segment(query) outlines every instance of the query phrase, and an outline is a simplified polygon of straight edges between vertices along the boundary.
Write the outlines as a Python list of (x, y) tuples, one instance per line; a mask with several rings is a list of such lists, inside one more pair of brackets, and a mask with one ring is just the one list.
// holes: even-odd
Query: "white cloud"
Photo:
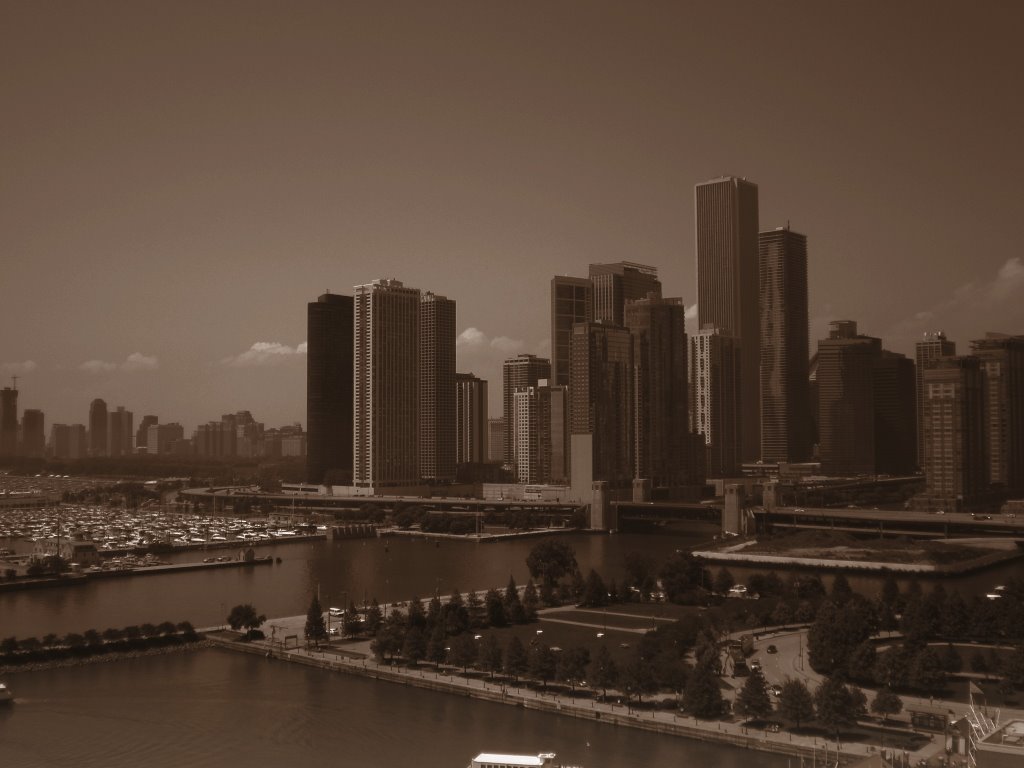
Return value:
[(125, 372), (155, 371), (159, 366), (159, 362), (156, 356), (145, 355), (139, 352), (133, 352), (127, 356), (123, 362), (119, 363), (93, 359), (86, 361), (79, 365), (79, 369), (88, 373), (95, 374), (108, 373), (119, 370)]
[(128, 356), (124, 363), (121, 364), (121, 369), (128, 372), (154, 370), (159, 367), (157, 356), (147, 356), (138, 352), (134, 352)]
[(30, 360), (4, 363), (1, 367), (6, 372), (13, 375), (21, 375), (33, 372), (38, 368), (37, 362)]
[(1024, 296), (1024, 263), (1020, 257), (1013, 257), (1006, 261), (999, 271), (996, 278), (990, 287), (990, 293), (993, 299), (999, 301), (1014, 296), (1020, 301)]
[(685, 309), (685, 319), (689, 320), (693, 320), (697, 318), (697, 303), (691, 305)]
[(481, 331), (474, 327), (469, 327), (462, 332), (456, 339), (456, 347), (478, 348), (481, 347), (487, 343), (487, 336)]
[(504, 336), (500, 336), (493, 338), (490, 342), (490, 347), (505, 354), (511, 354), (518, 351), (523, 348), (524, 344), (522, 340), (512, 338)]
[(308, 342), (303, 342), (293, 347), (277, 342), (256, 342), (248, 349), (238, 355), (226, 357), (221, 360), (222, 364), (231, 367), (250, 367), (274, 365), (289, 361), (303, 355), (307, 354)]

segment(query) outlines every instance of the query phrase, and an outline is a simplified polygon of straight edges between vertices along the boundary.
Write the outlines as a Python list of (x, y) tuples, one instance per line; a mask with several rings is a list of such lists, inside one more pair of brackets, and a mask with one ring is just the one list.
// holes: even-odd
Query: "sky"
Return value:
[(832, 319), (852, 319), (894, 351), (910, 353), (923, 332), (942, 328), (961, 350), (987, 330), (1024, 333), (1024, 251), (1017, 230), (1024, 214), (1024, 102), (1021, 98), (1023, 4), (1008, 2), (540, 2), (92, 1), (0, 0), (0, 377), (19, 376), (19, 406), (44, 409), (48, 423), (84, 423), (94, 397), (188, 428), (244, 408), (270, 427), (305, 419), (306, 303), (327, 290), (338, 293), (385, 276), (457, 301), (459, 369), (489, 379), (491, 414), (500, 413), (500, 364), (508, 355), (550, 352), (549, 282), (553, 274), (586, 275), (588, 263), (626, 260), (657, 266), (666, 294), (695, 302), (693, 186), (721, 175), (743, 176), (759, 185), (761, 229), (789, 224), (808, 237), (812, 348)]

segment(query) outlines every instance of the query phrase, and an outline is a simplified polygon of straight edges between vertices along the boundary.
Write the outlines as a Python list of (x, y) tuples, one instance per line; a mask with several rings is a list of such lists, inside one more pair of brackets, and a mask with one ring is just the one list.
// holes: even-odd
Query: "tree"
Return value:
[(537, 620), (537, 614), (539, 603), (539, 597), (536, 587), (532, 578), (528, 580), (524, 592), (522, 602), (525, 615), (525, 622), (531, 623)]
[(361, 632), (363, 624), (355, 607), (351, 602), (349, 606), (342, 615), (342, 633), (347, 637), (353, 637)]
[(588, 607), (598, 607), (607, 605), (608, 601), (608, 591), (604, 583), (599, 574), (592, 568), (586, 577), (582, 604)]
[(606, 646), (602, 644), (590, 664), (589, 671), (589, 678), (592, 685), (602, 690), (602, 698), (607, 697), (607, 689), (616, 685), (618, 681), (618, 669)]
[(677, 552), (663, 565), (659, 573), (667, 599), (672, 602), (681, 602), (687, 593), (703, 586), (703, 568), (699, 561), (687, 552)]
[(942, 667), (945, 672), (952, 674), (959, 673), (963, 667), (963, 661), (959, 653), (951, 643), (948, 643), (942, 654)]
[(426, 615), (426, 624), (428, 628), (434, 628), (441, 620), (442, 608), (442, 604), (440, 600), (439, 595), (435, 594), (428, 603)]
[(313, 594), (309, 608), (305, 624), (305, 635), (307, 643), (312, 642), (317, 644), (322, 640), (327, 639), (327, 630), (323, 615), (323, 610), (316, 594)]
[(445, 660), (447, 653), (447, 636), (443, 622), (438, 621), (431, 632), (426, 647), (426, 657), (427, 661), (434, 663), (436, 668)]
[(925, 647), (916, 654), (910, 669), (909, 682), (915, 688), (933, 694), (942, 688), (946, 681), (946, 677), (941, 659), (936, 651), (930, 647)]
[(375, 636), (383, 621), (383, 614), (377, 599), (373, 598), (369, 608), (367, 610), (363, 622), (365, 631), (371, 636)]
[(519, 596), (518, 589), (514, 579), (511, 575), (503, 597), (503, 605), (506, 617), (509, 623), (516, 624), (524, 623), (526, 619), (526, 614)]
[(573, 692), (577, 684), (585, 680), (587, 667), (590, 662), (590, 651), (584, 646), (575, 646), (564, 650), (558, 655), (556, 673), (557, 679), (569, 684)]
[(801, 680), (787, 679), (782, 686), (778, 706), (780, 715), (787, 719), (796, 723), (798, 729), (802, 722), (809, 720), (814, 717), (814, 700), (806, 685)]
[(472, 628), (482, 628), (485, 624), (485, 612), (483, 602), (477, 592), (473, 591), (468, 594), (466, 604), (469, 620), (469, 626)]
[(629, 585), (639, 591), (642, 597), (646, 599), (654, 589), (656, 581), (655, 576), (655, 562), (651, 556), (641, 552), (631, 551), (625, 555), (625, 566), (629, 581)]
[(683, 703), (685, 710), (695, 717), (702, 718), (714, 718), (721, 715), (723, 708), (723, 703), (718, 676), (709, 664), (698, 664), (688, 679), (684, 692)]
[(856, 715), (855, 701), (850, 691), (839, 676), (829, 676), (824, 679), (814, 692), (814, 704), (818, 720), (824, 725), (837, 733), (840, 726), (852, 724)]
[(1024, 644), (1018, 644), (1014, 651), (1006, 663), (1005, 668), (1005, 673), (1008, 681), (1014, 686), (1020, 688), (1024, 687)]
[(760, 670), (755, 670), (746, 680), (736, 699), (736, 708), (739, 713), (750, 717), (765, 718), (771, 713), (773, 708), (770, 696), (768, 692), (766, 682)]
[[(93, 629), (89, 629), (83, 634), (88, 645), (93, 647), (100, 646), (103, 644), (102, 638), (97, 630)], [(173, 633), (173, 624), (171, 628)]]
[(375, 639), (371, 643), (371, 649), (378, 661), (392, 660), (396, 654), (400, 653), (405, 639), (405, 631), (404, 622), (399, 614), (391, 614), (378, 629)]
[(414, 667), (425, 657), (427, 650), (427, 639), (421, 626), (410, 626), (406, 631), (402, 648), (402, 655), (410, 666)]
[[(250, 604), (241, 604), (233, 607), (227, 618), (227, 622), (232, 629), (237, 631), (243, 628), (247, 630), (247, 634), (259, 628), (266, 620), (266, 616), (258, 614), (254, 607)], [(125, 628), (125, 634), (128, 635), (128, 628)], [(143, 634), (140, 628), (139, 633)]]
[(502, 650), (496, 638), (493, 634), (487, 634), (481, 639), (478, 655), (478, 667), (483, 671), (488, 673), (492, 680), (495, 673), (501, 671), (503, 658)]
[(852, 589), (845, 575), (840, 572), (834, 576), (831, 594), (831, 598), (834, 603), (839, 606), (843, 605), (852, 597), (853, 593)]
[(541, 541), (531, 549), (526, 561), (531, 577), (540, 580), (542, 584), (553, 588), (564, 576), (573, 574), (579, 570), (574, 550), (562, 541)]
[(421, 600), (418, 596), (414, 596), (410, 601), (406, 612), (407, 618), (406, 623), (410, 628), (414, 626), (422, 630), (426, 628), (427, 624), (427, 620)]
[(863, 640), (853, 651), (849, 657), (847, 665), (847, 672), (851, 679), (862, 681), (872, 681), (877, 663), (877, 652), (874, 644), (869, 640)]
[(17, 638), (13, 636), (7, 637), (0, 641), (0, 653), (7, 655), (15, 653), (18, 649), (19, 645)]
[(715, 576), (713, 583), (713, 591), (720, 594), (726, 594), (735, 583), (734, 577), (727, 568), (721, 568)]
[(976, 649), (972, 654), (970, 661), (971, 670), (976, 673), (981, 674), (987, 678), (988, 675), (991, 671), (986, 657), (980, 649)]
[(174, 623), (169, 621), (164, 621), (159, 624), (158, 627), (159, 632), (164, 635), (171, 635), (176, 633), (176, 627)]
[(478, 646), (472, 635), (468, 633), (462, 633), (452, 638), (448, 657), (451, 664), (462, 667), (464, 675), (467, 671), (469, 666), (476, 662), (478, 654)]
[(470, 628), (470, 616), (461, 594), (458, 589), (454, 589), (442, 611), (442, 615), (447, 633), (451, 635), (459, 635)]
[(887, 722), (888, 716), (899, 714), (903, 708), (903, 703), (900, 697), (886, 687), (878, 691), (871, 703), (871, 712), (882, 715), (885, 722)]
[(909, 670), (914, 655), (912, 650), (905, 645), (901, 645), (887, 649), (879, 655), (876, 663), (874, 677), (881, 684), (893, 689), (906, 687), (909, 682)]
[(76, 649), (84, 647), (86, 643), (84, 636), (78, 633), (70, 633), (64, 637), (64, 645), (65, 645), (72, 649)]
[(528, 658), (527, 653), (522, 643), (519, 638), (513, 635), (506, 646), (504, 657), (504, 673), (513, 679), (513, 682), (517, 682), (519, 677), (526, 672), (528, 665)]
[(60, 638), (59, 636), (53, 633), (49, 633), (42, 638), (41, 642), (43, 646), (47, 648), (51, 647), (55, 645), (59, 642)]
[(141, 625), (140, 630), (143, 636), (143, 637), (150, 638), (159, 634), (159, 631), (156, 625), (147, 622)]
[(545, 642), (537, 642), (532, 645), (528, 657), (528, 670), (531, 677), (541, 681), (542, 688), (546, 690), (546, 684), (555, 677), (557, 660), (555, 654)]
[(659, 687), (654, 668), (651, 662), (638, 652), (623, 669), (620, 675), (620, 687), (627, 697), (636, 696), (639, 704), (643, 701), (641, 696), (656, 693)]
[(507, 625), (507, 619), (504, 603), (500, 594), (496, 589), (490, 588), (485, 596), (485, 611), (487, 624), (492, 627), (502, 627)]

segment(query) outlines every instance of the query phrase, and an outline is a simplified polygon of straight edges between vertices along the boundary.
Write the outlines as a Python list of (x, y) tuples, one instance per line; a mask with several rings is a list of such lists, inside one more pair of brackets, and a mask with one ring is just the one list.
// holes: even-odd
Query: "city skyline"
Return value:
[[(247, 28), (235, 26), (224, 8), (187, 7), (157, 19), (128, 5), (109, 16), (69, 7), (56, 14), (36, 4), (9, 7), (1, 35), (7, 62), (2, 88), (16, 120), (7, 125), (0, 160), (10, 172), (0, 194), (0, 229), (5, 257), (0, 334), (0, 377), (20, 376), (20, 409), (43, 409), (49, 423), (79, 423), (95, 397), (194, 426), (224, 412), (246, 407), (274, 424), (305, 421), (305, 304), (326, 290), (349, 295), (353, 287), (387, 275), (439, 291), (459, 303), (457, 368), (497, 383), (502, 359), (524, 352), (550, 358), (549, 287), (553, 275), (581, 275), (587, 264), (629, 260), (656, 266), (667, 296), (680, 296), (692, 315), (695, 298), (692, 185), (729, 173), (758, 184), (761, 231), (791, 223), (809, 238), (810, 339), (824, 338), (829, 320), (851, 317), (894, 351), (910, 354), (924, 331), (942, 329), (962, 346), (989, 331), (1017, 332), (1024, 321), (1016, 293), (1024, 289), (1024, 269), (1013, 232), (1019, 154), (1007, 154), (1024, 116), (1021, 105), (997, 96), (1014, 89), (1016, 8), (989, 8), (972, 16), (912, 3), (894, 9), (884, 27), (859, 9), (747, 9), (749, 24), (736, 27), (724, 8), (660, 9), (644, 14), (588, 3), (583, 26), (572, 24), (582, 9), (490, 10), (457, 5), (459, 24), (450, 27), (412, 6), (406, 16), (385, 18), (371, 9), (321, 9), (282, 25), (284, 11), (254, 12)], [(719, 29), (741, 52), (722, 72), (702, 74)], [(801, 51), (768, 49), (771, 33), (797, 22), (806, 33)], [(519, 96), (515, 108), (488, 98), (492, 84)], [(525, 39), (537, 55), (525, 64), (518, 52)], [(289, 108), (269, 115), (261, 107), (275, 99)], [(259, 62), (248, 75), (230, 63), (236, 60)], [(256, 58), (265, 46), (280, 56)], [(820, 72), (805, 72), (811, 56)]]

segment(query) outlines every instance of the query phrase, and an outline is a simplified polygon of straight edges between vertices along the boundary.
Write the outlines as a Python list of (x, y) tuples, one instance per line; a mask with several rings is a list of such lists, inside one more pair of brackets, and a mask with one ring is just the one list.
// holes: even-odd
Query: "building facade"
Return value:
[(159, 423), (159, 418), (155, 415), (145, 415), (142, 419), (136, 432), (135, 443), (136, 450), (144, 453), (148, 452), (148, 431), (150, 427)]
[(420, 431), (419, 438), (419, 474), (422, 479), (432, 482), (454, 482), (457, 456), (456, 435), (456, 406), (457, 394), (455, 382), (456, 302), (445, 297), (425, 291), (421, 296), (419, 315), (419, 387), (420, 391), (419, 414)]
[(505, 426), (502, 459), (504, 466), (511, 471), (515, 472), (515, 441), (514, 394), (517, 389), (536, 386), (541, 379), (551, 379), (551, 364), (549, 360), (530, 354), (521, 354), (516, 357), (505, 360), (503, 364), (503, 415)]
[(503, 463), (505, 454), (505, 437), (506, 431), (504, 418), (488, 418), (488, 438), (487, 461), (493, 463)]
[(18, 390), (12, 387), (4, 387), (0, 392), (0, 456), (16, 456), (18, 447)]
[(631, 262), (619, 262), (606, 264), (590, 264), (589, 269), (589, 278), (593, 288), (593, 314), (591, 319), (620, 327), (624, 325), (624, 313), (627, 302), (649, 297), (661, 298), (662, 288), (655, 267)]
[(758, 230), (758, 186), (737, 177), (724, 177), (695, 185), (695, 231), (697, 266), (698, 328), (714, 327), (737, 341), (742, 359), (740, 368), (741, 436), (740, 457), (742, 461), (756, 461), (760, 454), (760, 342)]
[(306, 479), (308, 483), (351, 484), (353, 463), (354, 301), (351, 296), (326, 293), (307, 305), (307, 446)]
[(914, 361), (901, 354), (883, 350), (875, 362), (873, 373), (873, 392), (875, 451), (875, 471), (879, 474), (902, 476), (913, 474), (917, 466), (917, 449), (916, 374)]
[(469, 373), (456, 373), (455, 378), (456, 402), (456, 464), (482, 464), (488, 460), (488, 382)]
[(680, 298), (665, 299), (650, 297), (626, 303), (624, 313), (625, 324), (632, 337), (634, 460), (634, 477), (651, 480), (653, 487), (677, 487), (693, 483), (692, 464), (689, 453), (693, 443), (690, 437), (688, 395), (688, 342), (685, 330), (685, 309)]
[(133, 454), (134, 450), (134, 424), (133, 413), (122, 406), (118, 406), (114, 411), (108, 413), (107, 440), (107, 456), (116, 457)]
[(1024, 492), (1024, 336), (990, 333), (983, 338), (971, 342), (972, 355), (979, 359), (984, 379), (985, 395), (985, 438), (989, 469), (989, 481), (994, 488), (1017, 494)]
[(45, 456), (46, 446), (44, 415), (43, 411), (36, 409), (26, 409), (23, 414), (22, 421), (22, 440), (20, 453), (24, 456), (38, 458)]
[(553, 385), (568, 386), (570, 378), (570, 357), (572, 328), (575, 323), (593, 320), (593, 284), (590, 279), (564, 276), (555, 276), (551, 282), (551, 381)]
[(761, 459), (767, 463), (805, 462), (811, 458), (812, 444), (809, 381), (809, 323), (806, 237), (787, 227), (759, 233), (761, 438)]
[(742, 363), (739, 340), (717, 328), (709, 327), (696, 332), (692, 337), (689, 359), (689, 385), (690, 429), (702, 437), (705, 453), (705, 470), (708, 477), (727, 477), (736, 475), (739, 471), (743, 414), (741, 405), (740, 374)]
[(943, 331), (925, 333), (922, 339), (915, 344), (916, 384), (915, 394), (918, 430), (917, 435), (917, 456), (918, 466), (923, 469), (924, 465), (923, 442), (924, 438), (922, 433), (924, 396), (923, 389), (923, 375), (933, 362), (939, 359), (956, 355), (956, 347), (955, 342), (948, 340)]
[(91, 401), (89, 412), (89, 452), (91, 456), (106, 456), (108, 447), (107, 431), (108, 427), (108, 415), (107, 406), (104, 400), (98, 398)]
[(420, 291), (393, 279), (381, 279), (355, 288), (354, 307), (354, 485), (365, 488), (419, 484), (419, 402), (420, 396), (419, 365)]

